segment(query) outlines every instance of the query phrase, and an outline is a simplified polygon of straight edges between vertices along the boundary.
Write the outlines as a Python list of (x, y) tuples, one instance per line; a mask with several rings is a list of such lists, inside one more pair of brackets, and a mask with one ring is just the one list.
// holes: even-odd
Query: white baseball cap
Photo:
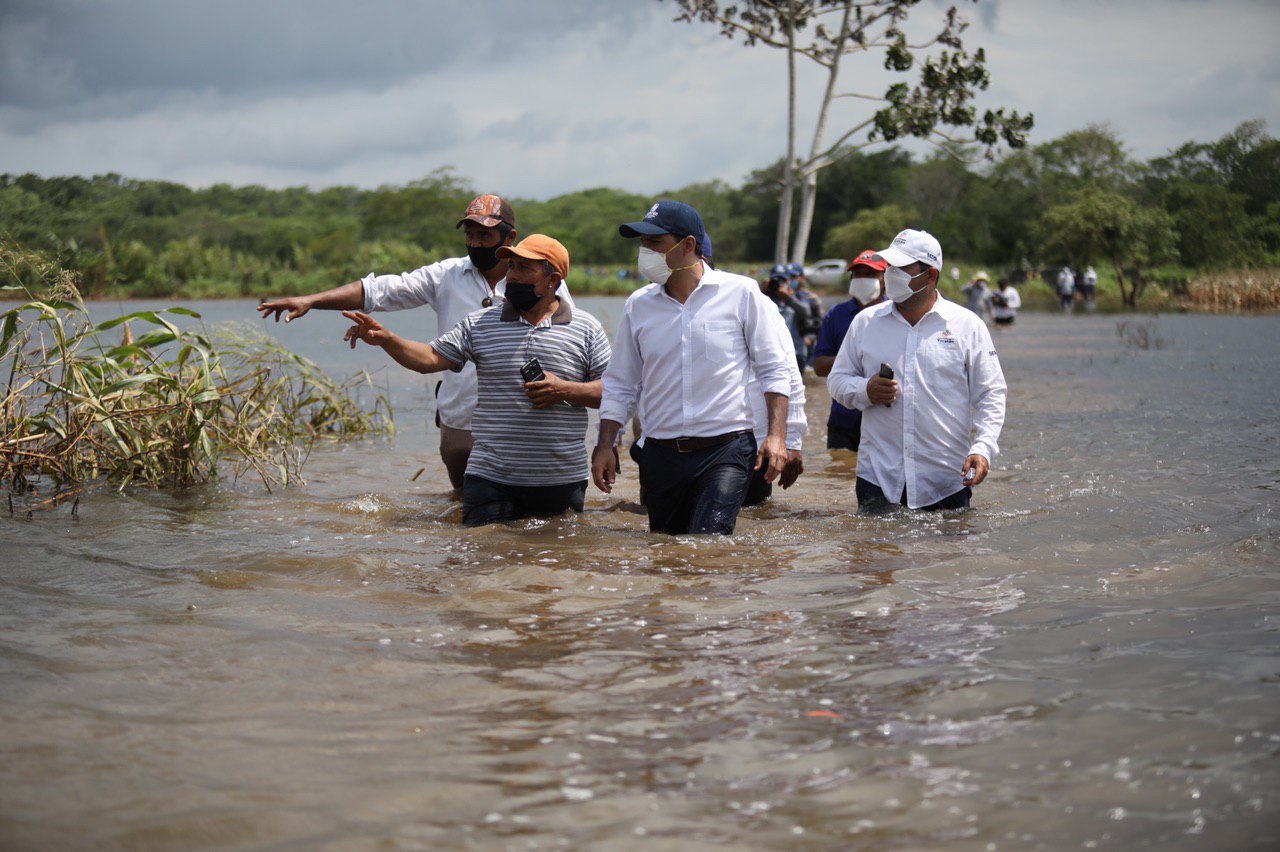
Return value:
[(907, 266), (920, 261), (941, 271), (943, 264), (943, 257), (939, 241), (925, 230), (905, 229), (894, 238), (890, 247), (878, 252), (878, 255), (892, 266), (897, 267)]

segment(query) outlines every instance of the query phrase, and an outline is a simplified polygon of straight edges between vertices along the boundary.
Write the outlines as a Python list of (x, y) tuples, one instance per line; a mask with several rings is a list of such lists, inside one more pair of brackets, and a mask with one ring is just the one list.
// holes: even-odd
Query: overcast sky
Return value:
[[(0, 0), (0, 172), (52, 175), (116, 173), (203, 186), (218, 183), (306, 186), (403, 184), (447, 166), (477, 190), (537, 199), (602, 185), (649, 195), (715, 177), (738, 185), (749, 172), (775, 161), (785, 149), (785, 67), (781, 51), (729, 42), (707, 24), (675, 23), (676, 4), (652, 0)], [(1188, 140), (1213, 141), (1246, 119), (1263, 118), (1272, 136), (1280, 133), (1280, 3), (1276, 0), (986, 0), (959, 4), (971, 22), (965, 45), (986, 48), (993, 83), (978, 104), (1035, 113), (1034, 144), (1093, 123), (1108, 123), (1139, 159), (1160, 155)], [(876, 57), (849, 63), (846, 88), (881, 94), (889, 78)], [(807, 146), (820, 80), (807, 74), (799, 133)], [(939, 21), (948, 3), (926, 0), (912, 13), (913, 28)], [(867, 103), (848, 99), (832, 126), (846, 126), (869, 114)]]

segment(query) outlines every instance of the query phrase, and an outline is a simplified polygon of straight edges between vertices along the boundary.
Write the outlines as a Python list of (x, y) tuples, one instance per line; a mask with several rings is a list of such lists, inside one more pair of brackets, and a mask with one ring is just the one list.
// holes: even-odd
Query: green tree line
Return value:
[[(977, 166), (942, 156), (920, 160), (898, 147), (850, 152), (828, 167), (819, 191), (807, 257), (851, 257), (862, 248), (884, 245), (902, 227), (923, 227), (938, 236), (949, 258), (1011, 272), (1018, 279), (1062, 266), (1112, 265), (1123, 288), (1127, 280), (1135, 300), (1157, 267), (1173, 282), (1200, 270), (1280, 265), (1280, 141), (1268, 135), (1261, 121), (1248, 121), (1214, 142), (1188, 142), (1167, 155), (1142, 162), (1130, 157), (1121, 138), (1106, 126), (1090, 126)], [(462, 252), (457, 220), (466, 203), (479, 192), (502, 192), (502, 187), (478, 186), (445, 168), (404, 186), (271, 189), (221, 184), (202, 189), (111, 174), (85, 178), (0, 174), (0, 228), (27, 250), (39, 252), (78, 272), (87, 296), (222, 297), (309, 292), (335, 286), (374, 271), (398, 272)], [(643, 214), (654, 198), (609, 188), (593, 188), (543, 200), (514, 199), (520, 233), (548, 232), (569, 246), (575, 265), (569, 282), (586, 290), (617, 284), (617, 270), (634, 262), (634, 244), (617, 237), (617, 225)], [(702, 210), (721, 262), (762, 265), (774, 255), (781, 161), (749, 174), (739, 187), (712, 180), (659, 193), (689, 202)]]

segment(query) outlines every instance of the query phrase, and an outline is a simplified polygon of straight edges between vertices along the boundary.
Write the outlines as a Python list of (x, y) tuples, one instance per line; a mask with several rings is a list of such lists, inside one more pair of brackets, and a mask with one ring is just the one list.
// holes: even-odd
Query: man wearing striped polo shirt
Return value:
[[(569, 255), (563, 244), (537, 233), (515, 245), (499, 247), (497, 255), (509, 261), (504, 304), (474, 312), (429, 344), (402, 339), (362, 312), (345, 310), (344, 315), (356, 323), (344, 337), (354, 346), (357, 339), (382, 348), (402, 366), (424, 373), (461, 369), (468, 362), (475, 364), (478, 382), (477, 403), (472, 425), (474, 443), (463, 484), (463, 520), (469, 526), (582, 510), (589, 471), (584, 440), (588, 421), (586, 407), (600, 407), (601, 379), (611, 355), (610, 344), (598, 320), (557, 296), (557, 289), (569, 272)], [(528, 382), (522, 374), (522, 367), (531, 374)]]

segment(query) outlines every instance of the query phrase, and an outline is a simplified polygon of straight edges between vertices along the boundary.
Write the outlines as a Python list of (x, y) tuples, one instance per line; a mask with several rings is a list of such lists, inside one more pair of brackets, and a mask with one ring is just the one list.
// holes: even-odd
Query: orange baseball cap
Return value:
[(561, 275), (562, 279), (567, 278), (570, 266), (568, 251), (558, 240), (542, 234), (534, 234), (520, 241), (516, 246), (502, 246), (497, 249), (496, 256), (503, 259), (515, 256), (527, 259), (545, 260), (551, 263)]
[(497, 195), (486, 194), (477, 197), (471, 201), (466, 210), (462, 219), (458, 222), (456, 227), (461, 227), (465, 221), (472, 221), (485, 227), (496, 227), (502, 222), (514, 227), (516, 223), (514, 210), (509, 204)]

